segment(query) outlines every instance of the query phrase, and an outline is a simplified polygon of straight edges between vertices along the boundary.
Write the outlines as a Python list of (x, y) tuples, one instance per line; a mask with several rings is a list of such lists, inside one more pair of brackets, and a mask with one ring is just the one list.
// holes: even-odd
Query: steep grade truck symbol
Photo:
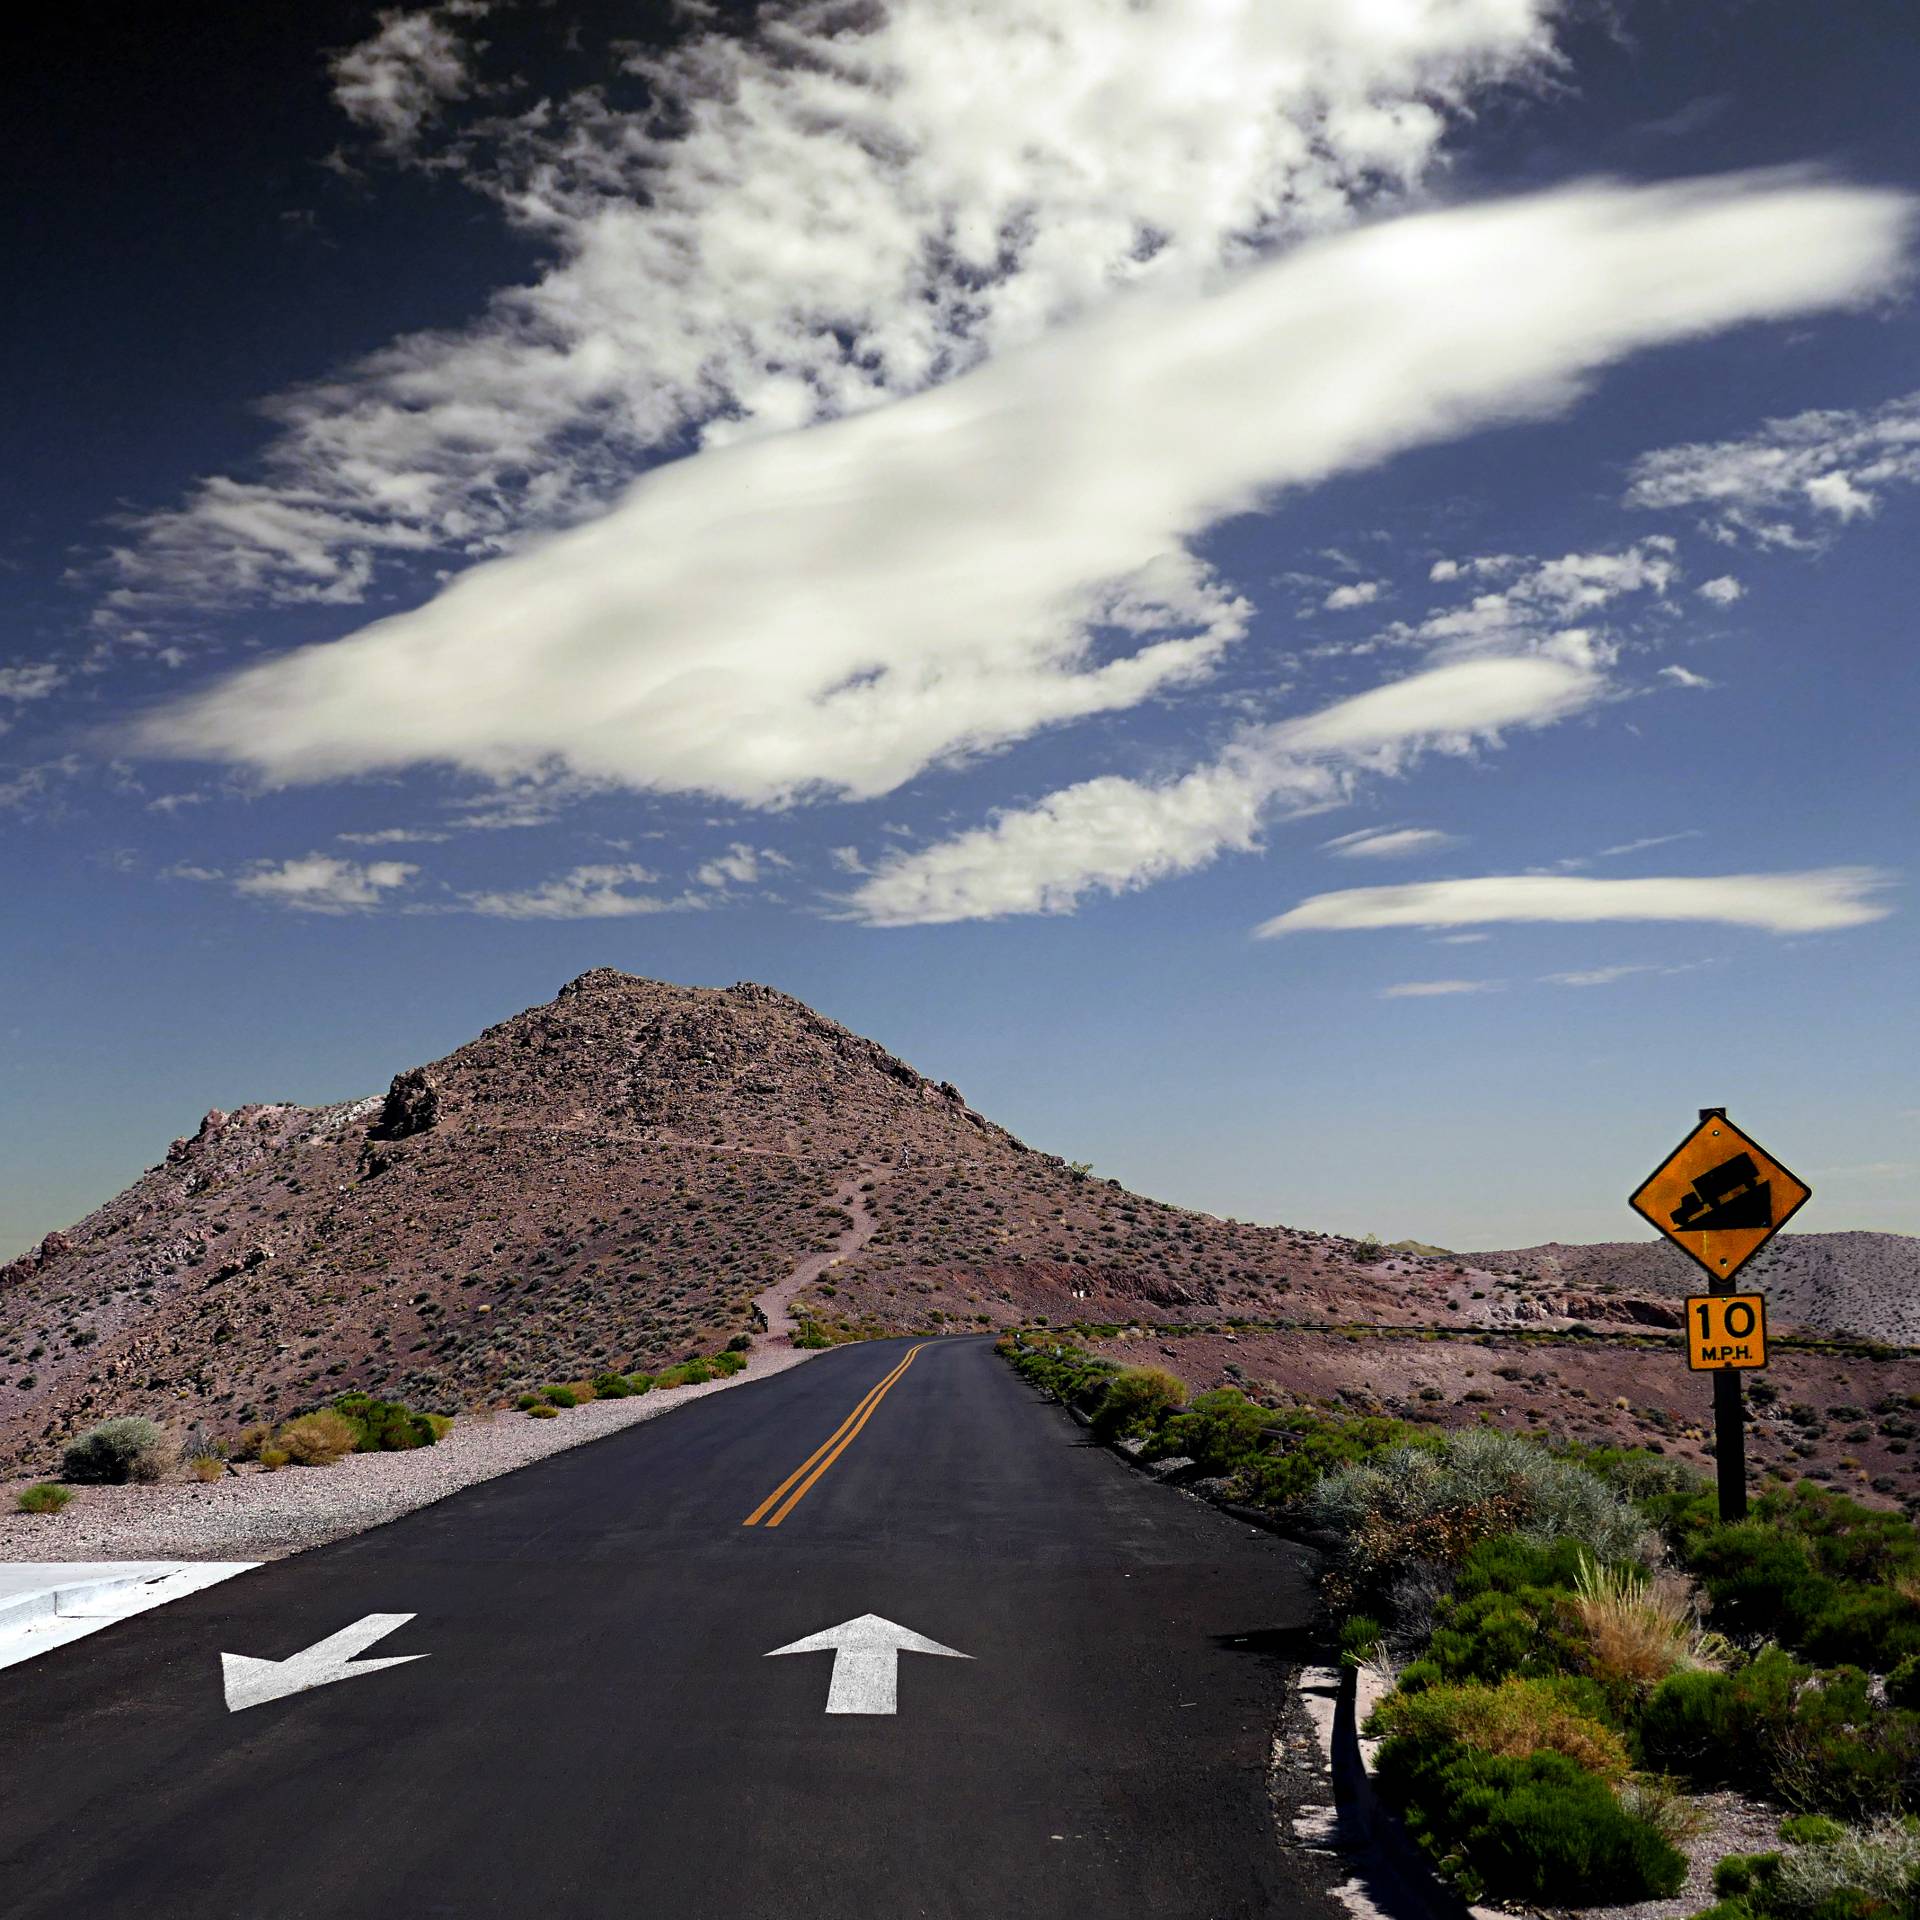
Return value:
[(1670, 1216), (1673, 1225), (1685, 1230), (1700, 1231), (1771, 1227), (1772, 1223), (1771, 1183), (1762, 1177), (1751, 1154), (1742, 1151), (1694, 1179), (1692, 1190)]

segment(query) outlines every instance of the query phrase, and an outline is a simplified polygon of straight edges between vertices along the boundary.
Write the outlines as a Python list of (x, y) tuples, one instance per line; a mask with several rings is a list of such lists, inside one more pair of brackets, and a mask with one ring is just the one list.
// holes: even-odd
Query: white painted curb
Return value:
[(0, 1670), (92, 1634), (117, 1622), (251, 1570), (258, 1562), (161, 1562), (0, 1563)]

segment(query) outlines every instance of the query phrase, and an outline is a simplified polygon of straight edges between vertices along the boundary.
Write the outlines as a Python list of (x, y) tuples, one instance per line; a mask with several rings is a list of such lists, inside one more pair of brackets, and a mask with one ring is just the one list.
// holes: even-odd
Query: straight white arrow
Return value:
[(825, 1711), (832, 1714), (894, 1715), (897, 1711), (898, 1656), (904, 1651), (970, 1660), (968, 1656), (870, 1613), (845, 1623), (774, 1650), (764, 1657), (831, 1651), (835, 1657)]
[(370, 1615), (282, 1661), (221, 1653), (226, 1703), (232, 1713), (286, 1696), (403, 1664), (427, 1655), (395, 1656), (356, 1662), (354, 1656), (416, 1617), (410, 1613)]

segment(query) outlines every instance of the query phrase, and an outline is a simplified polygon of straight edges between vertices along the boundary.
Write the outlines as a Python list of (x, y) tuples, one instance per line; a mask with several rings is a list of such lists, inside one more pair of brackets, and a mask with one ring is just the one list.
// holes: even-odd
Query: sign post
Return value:
[(1721, 1520), (1743, 1520), (1747, 1511), (1742, 1371), (1766, 1365), (1765, 1312), (1762, 1296), (1733, 1291), (1734, 1276), (1810, 1198), (1810, 1189), (1728, 1121), (1725, 1108), (1700, 1109), (1699, 1124), (1632, 1196), (1629, 1205), (1708, 1272), (1712, 1292), (1686, 1300), (1686, 1334), (1690, 1368), (1714, 1374), (1715, 1450)]

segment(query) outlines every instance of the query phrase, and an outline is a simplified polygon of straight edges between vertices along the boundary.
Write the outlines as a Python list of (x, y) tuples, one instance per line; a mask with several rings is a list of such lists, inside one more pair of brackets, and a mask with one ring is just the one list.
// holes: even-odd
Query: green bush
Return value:
[(1651, 1823), (1624, 1810), (1606, 1780), (1558, 1752), (1542, 1750), (1520, 1759), (1457, 1745), (1435, 1746), (1414, 1738), (1389, 1738), (1379, 1750), (1379, 1778), (1383, 1791), (1405, 1809), (1409, 1827), (1472, 1897), (1574, 1904), (1619, 1903), (1672, 1895), (1685, 1879), (1686, 1863), (1681, 1854)]
[(544, 1419), (558, 1418), (561, 1409), (547, 1402), (537, 1400), (525, 1409), (529, 1417)]
[(667, 1390), (689, 1385), (703, 1384), (716, 1377), (711, 1364), (703, 1357), (663, 1370), (654, 1377), (653, 1385), (656, 1390)]
[(1386, 1630), (1382, 1622), (1364, 1614), (1353, 1614), (1341, 1623), (1339, 1633), (1340, 1660), (1344, 1666), (1356, 1666), (1376, 1656)]
[(1122, 1369), (1107, 1380), (1093, 1413), (1091, 1429), (1095, 1438), (1106, 1443), (1151, 1432), (1161, 1417), (1183, 1404), (1187, 1390), (1184, 1382), (1167, 1370), (1151, 1366), (1135, 1366)]
[(348, 1393), (333, 1400), (332, 1409), (349, 1421), (356, 1431), (355, 1452), (400, 1451), (435, 1444), (447, 1428), (444, 1417), (418, 1412), (400, 1402), (379, 1399), (364, 1393)]
[(173, 1449), (164, 1432), (155, 1422), (137, 1415), (108, 1419), (67, 1445), (63, 1452), (62, 1478), (80, 1484), (152, 1483), (159, 1480), (172, 1463)]
[(16, 1497), (16, 1507), (23, 1512), (33, 1514), (59, 1513), (74, 1498), (70, 1489), (55, 1483), (40, 1483), (21, 1490)]
[(745, 1353), (737, 1349), (729, 1348), (713, 1356), (707, 1364), (721, 1377), (732, 1377), (745, 1369), (748, 1363)]
[(743, 1332), (732, 1337), (727, 1344), (726, 1352), (744, 1353), (750, 1350), (752, 1345), (752, 1338), (750, 1334)]
[(573, 1388), (567, 1385), (550, 1385), (542, 1389), (542, 1398), (552, 1407), (557, 1410), (573, 1408), (579, 1404), (578, 1396)]
[(539, 1393), (523, 1393), (516, 1399), (516, 1405), (519, 1410), (529, 1412), (545, 1403)]
[(1174, 1414), (1161, 1424), (1147, 1452), (1160, 1457), (1180, 1455), (1192, 1458), (1205, 1473), (1216, 1476), (1229, 1475), (1265, 1448), (1264, 1435), (1271, 1418), (1267, 1411), (1233, 1388), (1219, 1388), (1196, 1395), (1187, 1411)]
[(1396, 1691), (1380, 1703), (1369, 1724), (1382, 1735), (1414, 1741), (1429, 1749), (1456, 1745), (1520, 1760), (1545, 1751), (1559, 1754), (1606, 1780), (1621, 1780), (1629, 1770), (1629, 1755), (1619, 1734), (1569, 1699), (1567, 1689), (1550, 1679), (1510, 1678), (1498, 1684), (1434, 1685), (1412, 1693)]
[(1683, 1671), (1671, 1675), (1654, 1689), (1642, 1712), (1637, 1733), (1646, 1765), (1685, 1777), (1700, 1785), (1731, 1784), (1763, 1789), (1771, 1780), (1777, 1757), (1794, 1726), (1796, 1700), (1814, 1675), (1780, 1648), (1769, 1648), (1735, 1672)]
[(1886, 1680), (1887, 1699), (1895, 1706), (1912, 1710), (1920, 1708), (1920, 1655), (1908, 1655), (1897, 1664)]
[(1434, 1628), (1424, 1658), (1438, 1679), (1495, 1681), (1512, 1675), (1538, 1676), (1569, 1672), (1579, 1665), (1581, 1649), (1567, 1610), (1585, 1551), (1570, 1540), (1545, 1546), (1500, 1534), (1469, 1547), (1459, 1566), (1452, 1593), (1436, 1608)]
[(643, 1372), (633, 1372), (624, 1376), (630, 1394), (637, 1395), (651, 1390), (655, 1383), (654, 1375)]
[(625, 1376), (616, 1372), (594, 1375), (591, 1382), (596, 1397), (601, 1399), (630, 1397), (633, 1391)]

